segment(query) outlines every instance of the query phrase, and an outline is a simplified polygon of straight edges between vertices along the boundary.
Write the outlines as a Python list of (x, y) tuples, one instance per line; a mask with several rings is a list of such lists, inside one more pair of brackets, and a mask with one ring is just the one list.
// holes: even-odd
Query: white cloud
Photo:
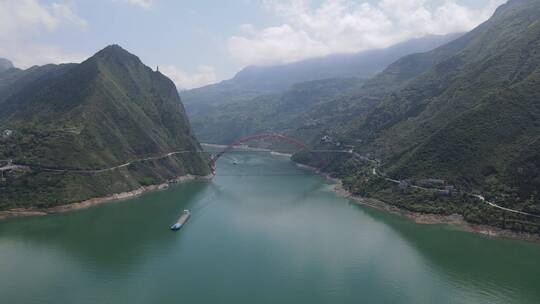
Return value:
[(12, 60), (16, 66), (24, 68), (38, 64), (80, 61), (84, 56), (80, 54), (64, 52), (62, 49), (54, 45), (37, 43), (36, 38), (43, 34), (52, 32), (63, 26), (75, 26), (79, 28), (83, 28), (87, 26), (87, 21), (77, 15), (69, 4), (61, 3), (53, 3), (49, 5), (42, 4), (37, 0), (2, 0), (0, 3), (0, 56)]
[(153, 6), (155, 1), (153, 0), (113, 0), (116, 1), (121, 1), (129, 4), (138, 6), (144, 8), (148, 8)]
[(256, 28), (251, 24), (243, 24), (239, 26), (239, 30), (244, 34), (255, 34), (256, 32)]
[(176, 84), (177, 88), (183, 90), (201, 87), (207, 85), (217, 82), (217, 78), (215, 70), (212, 67), (204, 65), (198, 67), (194, 73), (189, 73), (174, 66), (166, 66), (160, 67), (160, 71), (165, 75), (169, 77)]
[(245, 24), (240, 27), (240, 34), (229, 38), (228, 43), (229, 52), (243, 65), (256, 64), (262, 65), (289, 62), (311, 57), (322, 56), (333, 53), (355, 52), (369, 49), (386, 47), (405, 40), (431, 34), (445, 34), (470, 30), (489, 18), (497, 7), (507, 0), (489, 0), (485, 6), (479, 9), (474, 9), (460, 5), (454, 0), (447, 0), (430, 10), (425, 0), (380, 0), (377, 4), (347, 0), (325, 0), (317, 7), (313, 8), (310, 0), (266, 0), (265, 5), (284, 20), (283, 24), (256, 30), (253, 25)]

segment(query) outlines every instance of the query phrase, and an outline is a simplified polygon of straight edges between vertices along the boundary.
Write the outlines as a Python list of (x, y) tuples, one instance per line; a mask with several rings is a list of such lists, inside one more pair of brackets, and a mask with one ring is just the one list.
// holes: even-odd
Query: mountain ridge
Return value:
[[(263, 95), (281, 92), (295, 84), (326, 79), (347, 78), (354, 78), (365, 79), (371, 77), (391, 63), (404, 55), (428, 50), (441, 45), (460, 36), (462, 34), (450, 34), (441, 36), (428, 36), (400, 43), (385, 49), (372, 50), (353, 54), (338, 54), (304, 60), (288, 64), (260, 67), (252, 66), (244, 69), (238, 73), (231, 79), (204, 87), (180, 92), (185, 102), (189, 115), (196, 115), (220, 105), (245, 102)], [(339, 65), (334, 63), (339, 60)]]
[[(350, 54), (333, 54), (321, 57), (307, 59), (291, 63), (265, 66), (249, 66), (237, 73), (231, 81), (242, 84), (245, 88), (267, 91), (279, 91), (288, 88), (293, 84), (333, 78), (350, 78), (354, 77), (369, 78), (380, 72), (389, 64), (408, 54), (424, 52), (458, 38), (463, 33), (453, 33), (445, 35), (430, 35), (405, 41), (386, 48), (369, 50)], [(256, 84), (262, 82), (262, 87)]]

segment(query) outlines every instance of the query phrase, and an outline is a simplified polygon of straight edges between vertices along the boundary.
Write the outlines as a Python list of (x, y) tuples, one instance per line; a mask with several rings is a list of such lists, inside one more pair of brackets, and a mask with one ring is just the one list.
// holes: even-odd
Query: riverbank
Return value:
[(93, 206), (137, 197), (147, 192), (167, 189), (171, 184), (175, 184), (198, 180), (210, 180), (214, 175), (202, 176), (186, 175), (172, 179), (160, 184), (155, 185), (143, 186), (135, 190), (114, 194), (104, 197), (93, 198), (85, 201), (43, 209), (37, 208), (17, 208), (4, 211), (0, 211), (0, 220), (19, 217), (42, 216), (53, 214), (62, 213), (89, 208)]
[(363, 205), (383, 211), (388, 213), (405, 217), (420, 225), (432, 225), (441, 224), (452, 225), (469, 232), (481, 234), (490, 237), (520, 240), (537, 243), (540, 243), (540, 236), (538, 235), (523, 233), (518, 233), (510, 230), (484, 225), (473, 224), (468, 222), (459, 214), (450, 215), (446, 216), (442, 215), (418, 213), (403, 209), (391, 204), (372, 198), (359, 197), (352, 194), (344, 188), (340, 179), (331, 177), (329, 174), (322, 172), (316, 168), (299, 163), (295, 163), (298, 168), (314, 172), (316, 174), (323, 176), (328, 180), (336, 184), (333, 191), (340, 196), (349, 199), (359, 205)]
[(425, 225), (443, 224), (456, 226), (466, 231), (481, 234), (490, 237), (502, 238), (540, 243), (540, 236), (531, 234), (518, 233), (513, 231), (485, 225), (480, 225), (468, 223), (462, 216), (457, 214), (445, 216), (446, 215), (427, 214), (419, 213), (406, 210), (377, 199), (360, 197), (354, 195), (345, 189), (344, 188), (341, 181), (338, 181), (335, 186), (334, 190), (338, 195), (349, 199), (359, 205), (363, 205), (390, 213), (408, 218), (418, 224)]

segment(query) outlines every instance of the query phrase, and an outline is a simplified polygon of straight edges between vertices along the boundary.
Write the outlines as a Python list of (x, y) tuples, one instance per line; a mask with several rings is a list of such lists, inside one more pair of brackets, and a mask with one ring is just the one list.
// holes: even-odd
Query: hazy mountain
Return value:
[(207, 175), (208, 171), (207, 163), (193, 134), (175, 86), (168, 78), (144, 65), (138, 58), (114, 44), (102, 50), (81, 64), (51, 65), (21, 71), (11, 85), (1, 94), (0, 121), (0, 130), (11, 130), (12, 135), (0, 137), (0, 159), (13, 159), (16, 163), (57, 168), (94, 169), (111, 167), (142, 158), (162, 155), (172, 151), (185, 150), (194, 152), (157, 161), (139, 163), (123, 169), (94, 176), (82, 174), (46, 173), (37, 170), (21, 176), (15, 175), (0, 184), (0, 208), (31, 204), (56, 205), (134, 189), (144, 184), (160, 183), (168, 179), (187, 174)]
[[(261, 132), (284, 132), (292, 130), (304, 123), (310, 126), (302, 128), (311, 134), (319, 133), (310, 129), (328, 125), (328, 120), (322, 125), (316, 109), (324, 109), (325, 115), (336, 112), (333, 103), (340, 100), (345, 100), (359, 90), (365, 79), (357, 76), (369, 77), (401, 56), (422, 50), (431, 49), (459, 36), (455, 34), (444, 36), (431, 36), (413, 40), (385, 49), (346, 55), (335, 55), (307, 60), (285, 65), (266, 67), (249, 67), (239, 73), (231, 80), (199, 89), (182, 92), (197, 136), (201, 141), (224, 144), (229, 143), (240, 136)], [(389, 80), (382, 87), (387, 90)], [(312, 116), (307, 114), (316, 111)]]
[(371, 77), (383, 70), (390, 64), (402, 57), (409, 54), (428, 51), (446, 43), (460, 36), (462, 34), (450, 34), (443, 36), (429, 36), (404, 42), (388, 48), (367, 51), (354, 54), (339, 54), (305, 60), (288, 64), (268, 66), (250, 66), (239, 72), (234, 78), (217, 84), (182, 92), (183, 97), (188, 113), (196, 115), (218, 105), (246, 101), (261, 95), (283, 91), (294, 84), (318, 80), (336, 78), (349, 78), (356, 77), (362, 79)]
[(304, 120), (300, 119), (306, 110), (344, 94), (362, 82), (356, 78), (339, 78), (314, 81), (296, 84), (283, 92), (262, 95), (248, 101), (231, 103), (213, 107), (204, 112), (192, 116), (191, 120), (197, 137), (204, 142), (223, 144), (228, 144), (243, 136), (269, 132), (284, 132), (292, 130), (303, 125)]
[(2, 98), (2, 94), (4, 89), (10, 86), (20, 75), (22, 71), (22, 70), (18, 69), (13, 66), (12, 62), (6, 59), (2, 58), (0, 58), (0, 99)]
[(383, 49), (377, 49), (351, 54), (337, 54), (295, 62), (288, 64), (269, 66), (254, 66), (248, 67), (238, 73), (232, 80), (238, 87), (260, 91), (279, 91), (287, 88), (296, 83), (325, 79), (354, 77), (369, 78), (384, 70), (387, 66), (405, 55), (429, 51), (459, 37), (462, 34), (451, 34), (442, 36), (433, 35), (411, 40)]
[(3, 58), (0, 58), (0, 73), (1, 73), (10, 69), (14, 67), (11, 61), (8, 60)]

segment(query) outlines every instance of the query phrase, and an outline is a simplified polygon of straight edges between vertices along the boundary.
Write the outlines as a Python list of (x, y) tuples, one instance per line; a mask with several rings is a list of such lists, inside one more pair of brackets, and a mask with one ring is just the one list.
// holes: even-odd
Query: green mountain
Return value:
[(383, 49), (371, 50), (353, 54), (337, 54), (285, 64), (268, 66), (251, 66), (242, 70), (232, 79), (204, 87), (187, 91), (181, 93), (190, 116), (204, 115), (218, 106), (235, 103), (248, 102), (259, 96), (283, 92), (295, 84), (327, 79), (346, 78), (346, 79), (355, 78), (364, 79), (369, 78), (384, 70), (387, 66), (405, 55), (428, 51), (455, 39), (462, 34), (450, 34), (442, 36), (433, 35), (411, 40)]
[[(296, 130), (291, 130), (287, 133), (293, 136), (316, 142), (326, 135), (339, 136), (345, 130), (350, 129), (351, 122), (356, 120), (382, 101), (386, 97), (404, 88), (412, 81), (458, 50), (469, 39), (460, 35), (456, 40), (441, 46), (429, 52), (411, 54), (403, 57), (392, 63), (382, 72), (356, 86), (352, 87), (347, 91), (335, 96), (327, 102), (320, 102), (313, 107), (305, 109), (305, 111), (297, 120), (308, 122)], [(341, 141), (356, 142), (360, 139), (353, 139), (353, 135), (346, 138), (340, 138)]]
[[(403, 58), (365, 85), (354, 98), (340, 102), (349, 110), (334, 112), (334, 123), (316, 136), (312, 144), (322, 146), (316, 139), (329, 134), (341, 143), (354, 146), (358, 153), (380, 159), (384, 165), (380, 170), (395, 179), (406, 180), (413, 183), (423, 179), (440, 179), (464, 192), (484, 194), (488, 200), (504, 207), (540, 215), (540, 94), (538, 89), (540, 80), (540, 2), (531, 0), (512, 0), (499, 8), (491, 19), (457, 40), (432, 51)], [(329, 169), (346, 180), (346, 187), (358, 194), (377, 197), (411, 210), (434, 213), (460, 213), (471, 222), (488, 224), (521, 231), (540, 233), (540, 222), (536, 217), (518, 215), (487, 206), (464, 195), (444, 199), (421, 191), (399, 189), (349, 159), (337, 158)], [(353, 117), (346, 114), (360, 108)], [(379, 89), (385, 84), (390, 85), (384, 90)]]
[(3, 72), (0, 72), (0, 105), (9, 97), (23, 90), (27, 87), (31, 87), (36, 84), (46, 81), (54, 75), (60, 73), (62, 73), (75, 65), (71, 64), (66, 64), (58, 65), (48, 64), (50, 65), (38, 66), (34, 66), (26, 70), (22, 70), (17, 68), (12, 68)]
[[(0, 146), (0, 159), (12, 159), (14, 163), (26, 165), (30, 168), (27, 172), (14, 172), (0, 183), (0, 210), (16, 206), (53, 206), (135, 189), (142, 185), (155, 184), (187, 174), (207, 175), (209, 171), (206, 158), (193, 134), (175, 86), (168, 78), (144, 65), (138, 58), (114, 44), (102, 50), (81, 64), (53, 65), (32, 68), (26, 71), (10, 70), (0, 74), (0, 84), (6, 84), (0, 92), (0, 129), (3, 133)], [(121, 165), (134, 161), (131, 166), (95, 174), (45, 172), (41, 168), (51, 168), (77, 170), (97, 170)], [(137, 161), (145, 158), (162, 156), (175, 151), (187, 151), (181, 154), (153, 161)], [(10, 77), (2, 78), (5, 73), (11, 73)]]

